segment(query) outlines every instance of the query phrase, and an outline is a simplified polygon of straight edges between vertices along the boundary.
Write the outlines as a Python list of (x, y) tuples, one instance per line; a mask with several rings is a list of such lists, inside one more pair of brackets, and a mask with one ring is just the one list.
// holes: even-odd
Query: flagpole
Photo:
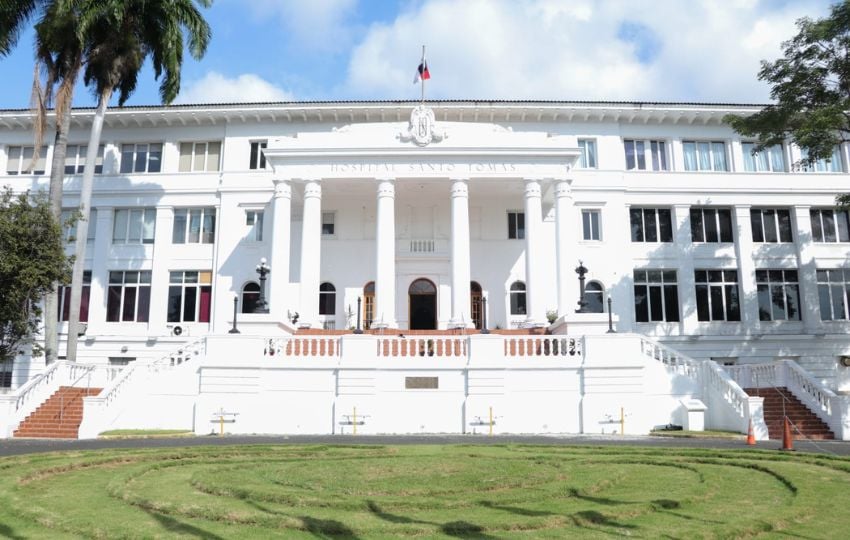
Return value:
[[(420, 75), (421, 85), (421, 104), (425, 105), (424, 104), (425, 81), (424, 72)], [(425, 61), (425, 46), (423, 43), (422, 50), (422, 55), (421, 64), (419, 64), (423, 66), (423, 71), (424, 71)]]

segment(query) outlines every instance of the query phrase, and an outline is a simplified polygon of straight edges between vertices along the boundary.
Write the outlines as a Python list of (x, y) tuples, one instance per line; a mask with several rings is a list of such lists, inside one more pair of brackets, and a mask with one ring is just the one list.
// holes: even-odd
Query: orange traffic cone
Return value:
[(746, 444), (752, 446), (756, 445), (756, 440), (755, 440), (753, 427), (752, 420), (749, 421), (748, 432), (746, 442)]
[(786, 451), (793, 451), (793, 439), (791, 429), (791, 423), (790, 419), (786, 415), (784, 421), (783, 444), (781, 450)]

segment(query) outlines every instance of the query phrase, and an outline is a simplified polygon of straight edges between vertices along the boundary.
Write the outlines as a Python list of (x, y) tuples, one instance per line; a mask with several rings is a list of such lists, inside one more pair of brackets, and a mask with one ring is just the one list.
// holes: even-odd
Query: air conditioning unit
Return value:
[(841, 365), (846, 367), (850, 367), (850, 356), (839, 356), (839, 361)]
[(169, 330), (171, 335), (175, 337), (183, 337), (189, 335), (189, 328), (179, 325), (168, 325)]

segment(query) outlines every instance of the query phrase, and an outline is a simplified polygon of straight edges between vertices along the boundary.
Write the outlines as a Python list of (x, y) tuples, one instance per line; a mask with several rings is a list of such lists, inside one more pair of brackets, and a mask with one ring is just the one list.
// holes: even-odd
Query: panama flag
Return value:
[(423, 60), (419, 65), (413, 82), (415, 84), (422, 80), (430, 80), (430, 75), (427, 61)]

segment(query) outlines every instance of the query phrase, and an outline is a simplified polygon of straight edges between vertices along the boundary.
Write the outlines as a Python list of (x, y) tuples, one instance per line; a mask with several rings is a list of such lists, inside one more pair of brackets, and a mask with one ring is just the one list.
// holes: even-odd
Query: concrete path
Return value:
[[(212, 436), (152, 438), (70, 440), (20, 439), (0, 439), (0, 456), (10, 456), (44, 452), (113, 449), (164, 448), (233, 445), (332, 445), (336, 444), (389, 445), (421, 444), (428, 445), (461, 444), (483, 445), (500, 444), (531, 444), (565, 446), (569, 445), (592, 446), (627, 446), (689, 448), (780, 450), (781, 441), (763, 441), (752, 447), (746, 445), (744, 440), (617, 436), (583, 435), (555, 436), (524, 436), (500, 435), (491, 437), (480, 435), (433, 435), (381, 436), (367, 435), (349, 436), (335, 435), (305, 436)], [(794, 441), (795, 451), (845, 456), (850, 456), (850, 441)]]

